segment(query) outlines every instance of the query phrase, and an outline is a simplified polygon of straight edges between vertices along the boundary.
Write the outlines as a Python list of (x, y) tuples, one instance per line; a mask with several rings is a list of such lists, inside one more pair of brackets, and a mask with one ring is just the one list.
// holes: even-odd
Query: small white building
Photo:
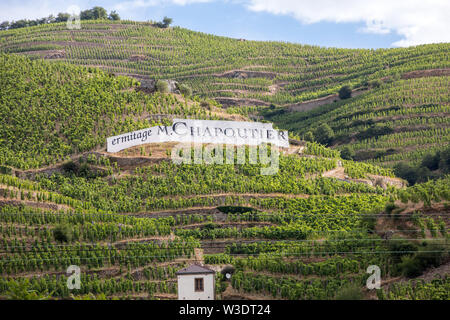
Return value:
[(214, 300), (215, 296), (215, 271), (204, 266), (195, 264), (183, 269), (182, 269), (177, 272), (178, 290), (178, 300)]

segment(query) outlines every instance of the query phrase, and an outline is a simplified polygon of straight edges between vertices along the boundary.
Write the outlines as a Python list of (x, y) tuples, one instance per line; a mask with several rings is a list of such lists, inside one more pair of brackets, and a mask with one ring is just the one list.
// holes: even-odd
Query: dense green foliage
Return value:
[(379, 298), (383, 299), (400, 300), (450, 300), (450, 278), (448, 275), (442, 278), (436, 278), (428, 282), (423, 280), (416, 280), (401, 284), (393, 284), (386, 293), (384, 290), (379, 292)]
[[(0, 24), (0, 30), (16, 29), (21, 28), (30, 27), (39, 25), (55, 23), (66, 22), (70, 19), (71, 15), (68, 13), (59, 12), (56, 17), (52, 15), (39, 19), (31, 20), (23, 19), (11, 22), (5, 21)], [(111, 11), (109, 15), (108, 15), (106, 10), (102, 7), (96, 6), (91, 9), (85, 10), (80, 12), (79, 16), (80, 20), (90, 20), (107, 19), (111, 20), (116, 21), (120, 20), (120, 17), (116, 11)]]
[(416, 165), (411, 165), (407, 163), (403, 162), (397, 163), (394, 167), (395, 175), (408, 181), (412, 185), (418, 182), (425, 182), (430, 179), (435, 179), (443, 176), (450, 173), (450, 147), (446, 147), (446, 148), (442, 150), (438, 150), (433, 153), (429, 153), (424, 156), (420, 162)]

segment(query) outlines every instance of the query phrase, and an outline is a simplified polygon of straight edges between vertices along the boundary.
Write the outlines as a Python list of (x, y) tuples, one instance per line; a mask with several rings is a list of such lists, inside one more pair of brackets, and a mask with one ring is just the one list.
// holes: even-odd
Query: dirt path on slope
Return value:
[[(340, 101), (338, 94), (333, 94), (327, 96), (295, 104), (289, 105), (287, 105), (287, 111), (289, 112), (308, 111), (318, 107), (326, 104), (330, 104), (335, 102)], [(355, 89), (352, 93), (352, 98), (356, 97), (368, 91), (367, 89)]]
[(438, 69), (419, 70), (408, 72), (406, 73), (401, 76), (402, 79), (409, 79), (425, 77), (449, 76), (450, 76), (450, 68), (440, 68)]

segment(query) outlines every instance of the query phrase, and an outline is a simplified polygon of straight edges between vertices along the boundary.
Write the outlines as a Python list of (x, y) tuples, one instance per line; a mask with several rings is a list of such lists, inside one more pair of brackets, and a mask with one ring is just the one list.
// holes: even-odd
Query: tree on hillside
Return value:
[(348, 86), (343, 86), (339, 91), (339, 98), (342, 99), (347, 99), (351, 97), (352, 91), (350, 87)]
[(29, 26), (29, 22), (27, 20), (21, 19), (23, 20), (14, 21), (10, 24), (9, 29), (14, 29), (21, 28)]
[(10, 24), (9, 21), (5, 21), (1, 23), (0, 26), (0, 30), (7, 30)]
[(70, 19), (70, 14), (68, 13), (58, 13), (57, 18), (56, 16), (55, 22), (64, 22), (68, 21), (69, 17)]
[[(32, 20), (21, 19), (21, 20), (9, 22), (5, 21), (0, 24), (0, 30), (14, 29), (33, 26), (52, 23), (65, 22), (70, 18), (70, 13), (59, 13), (56, 17), (52, 15), (38, 19)], [(112, 11), (108, 16), (107, 11), (103, 8), (98, 6), (91, 9), (82, 11), (80, 14), (80, 19), (83, 20), (106, 19), (113, 20), (120, 20), (120, 17), (116, 11)], [(163, 22), (160, 23), (162, 27), (166, 27), (170, 24), (172, 20), (168, 17), (167, 26), (164, 26)]]
[(437, 170), (439, 167), (440, 158), (440, 154), (438, 153), (434, 153), (436, 154), (426, 154), (423, 158), (421, 164), (421, 166), (428, 168), (430, 170)]
[(115, 11), (111, 11), (108, 17), (109, 20), (117, 21), (121, 19), (120, 18), (119, 14)]
[(169, 25), (173, 22), (172, 18), (167, 17), (165, 16), (163, 20), (164, 21), (162, 21), (155, 23), (155, 26), (161, 28), (165, 28), (169, 27)]
[(107, 12), (104, 8), (97, 6), (91, 9), (93, 13), (93, 18), (96, 19), (107, 19)]
[(316, 141), (324, 145), (328, 145), (331, 144), (334, 138), (334, 132), (328, 124), (324, 123), (323, 124), (319, 126), (316, 130), (314, 135)]
[(163, 27), (166, 28), (170, 26), (171, 23), (172, 25), (173, 19), (166, 16), (163, 19), (162, 24), (163, 22)]
[(394, 166), (394, 171), (395, 175), (404, 179), (407, 180), (410, 185), (412, 185), (416, 183), (418, 177), (417, 176), (417, 170), (409, 165), (409, 164), (402, 162), (398, 163)]
[(397, 176), (402, 178), (408, 181), (411, 186), (416, 183), (420, 183), (428, 181), (430, 179), (437, 179), (441, 177), (449, 172), (450, 164), (450, 147), (443, 150), (439, 150), (434, 153), (428, 154), (424, 156), (418, 165), (411, 165), (406, 163), (400, 162), (394, 166), (394, 171)]
[(103, 19), (107, 19), (107, 12), (104, 8), (97, 6), (91, 9), (82, 11), (80, 14), (80, 19), (83, 20), (90, 20)]
[(83, 20), (87, 20), (92, 19), (92, 14), (91, 10), (85, 10), (80, 12), (80, 19)]

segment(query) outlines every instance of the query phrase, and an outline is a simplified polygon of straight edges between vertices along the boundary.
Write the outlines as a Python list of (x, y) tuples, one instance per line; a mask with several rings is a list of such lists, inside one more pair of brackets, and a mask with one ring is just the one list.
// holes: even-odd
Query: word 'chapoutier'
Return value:
[(269, 143), (282, 147), (289, 147), (288, 131), (274, 130), (271, 123), (248, 122), (232, 121), (200, 120), (184, 119), (174, 119), (172, 126), (157, 126), (127, 133), (112, 137), (107, 138), (107, 152), (117, 152), (131, 147), (149, 143), (174, 142), (199, 143), (208, 143), (238, 145), (258, 145), (264, 143)]

